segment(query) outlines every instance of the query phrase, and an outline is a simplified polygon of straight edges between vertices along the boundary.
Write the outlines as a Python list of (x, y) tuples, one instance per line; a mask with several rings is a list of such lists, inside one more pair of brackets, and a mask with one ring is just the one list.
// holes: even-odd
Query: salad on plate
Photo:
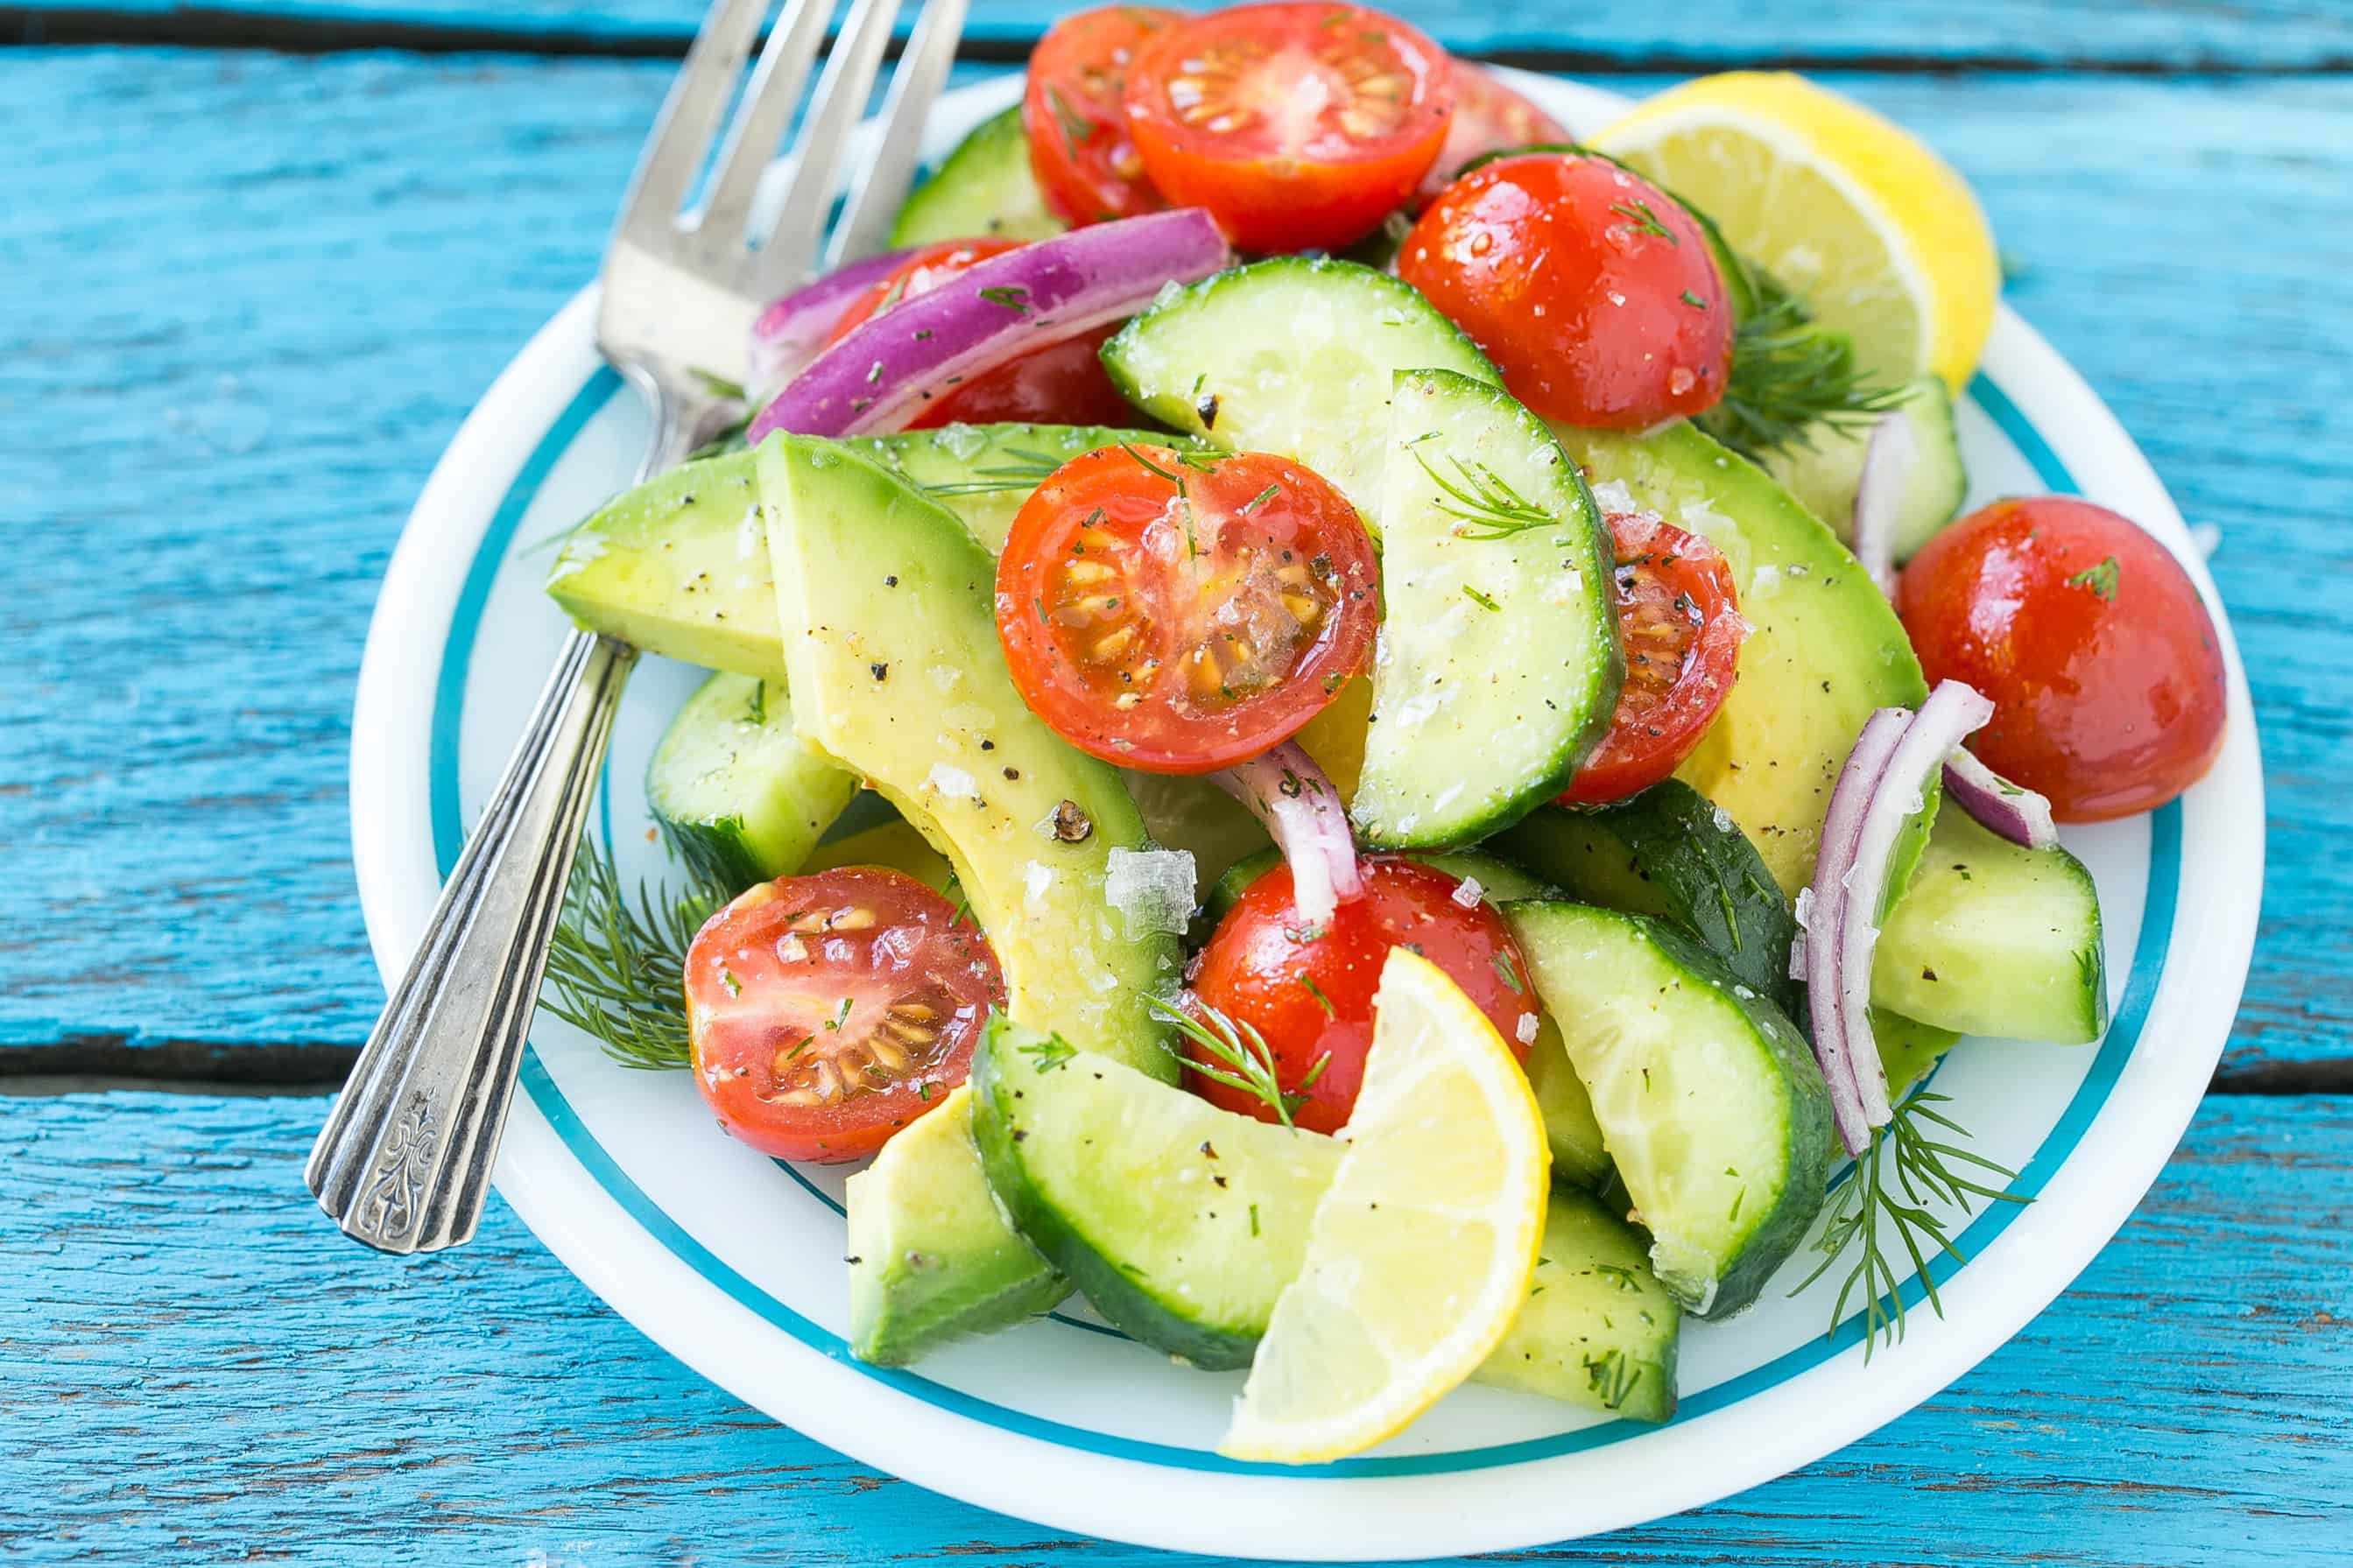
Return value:
[(1366, 1449), (1471, 1378), (1643, 1422), (1673, 1415), (1680, 1333), (1831, 1270), (1876, 1337), (1901, 1333), (1900, 1273), (1949, 1243), (1931, 1205), (2009, 1195), (1925, 1080), (1963, 1035), (2083, 1045), (2104, 1033), (2109, 1003), (2097, 890), (2056, 827), (2151, 810), (2196, 782), (2221, 747), (2224, 671), (2209, 615), (2182, 567), (2128, 520), (2072, 497), (2008, 499), (1968, 515), (1954, 405), (1990, 329), (2000, 275), (1986, 223), (1958, 176), (1890, 122), (1795, 77), (1734, 74), (1686, 83), (1611, 125), (1569, 128), (1402, 22), (1355, 5), (1289, 0), (1203, 14), (1119, 5), (1064, 18), (1037, 46), (1021, 104), (976, 128), (905, 204), (890, 253), (847, 264), (761, 316), (744, 431), (608, 504), (565, 538), (546, 586), (575, 623), (710, 670), (653, 752), (646, 789), (680, 879), (632, 894), (598, 852), (584, 853), (552, 965), (549, 1005), (628, 1066), (688, 1071), (724, 1132), (783, 1162), (847, 1162), (850, 1345), (895, 1366), (1082, 1298), (1106, 1325), (1192, 1367), (1248, 1370), (1223, 1452), (1306, 1464)]

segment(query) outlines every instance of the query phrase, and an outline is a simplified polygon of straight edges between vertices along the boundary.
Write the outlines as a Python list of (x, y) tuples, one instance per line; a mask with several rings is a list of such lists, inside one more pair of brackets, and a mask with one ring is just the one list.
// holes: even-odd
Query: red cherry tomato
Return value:
[(1416, 192), (1412, 204), (1418, 211), (1436, 197), (1471, 161), (1488, 154), (1543, 144), (1570, 142), (1570, 132), (1525, 96), (1482, 68), (1457, 59), (1452, 64), (1456, 97), (1451, 126), (1440, 153)]
[(1408, 198), (1436, 159), (1447, 135), (1454, 93), (1444, 51), (1416, 28), (1375, 11), (1326, 0), (1283, 0), (1223, 10), (1169, 28), (1145, 47), (1128, 73), (1124, 101), (1135, 143), (1153, 184), (1174, 205), (1206, 206), (1237, 247), (1263, 252), (1346, 246), (1369, 232)]
[(941, 895), (902, 873), (850, 867), (755, 886), (714, 914), (695, 936), (686, 957), (684, 982), (694, 1079), (727, 1132), (765, 1153), (791, 1161), (839, 1162), (864, 1156), (943, 1100), (963, 1079), (985, 1016), (1007, 995), (997, 963), (987, 941)]
[(2048, 797), (2059, 821), (2096, 821), (2147, 811), (2173, 798), (2206, 773), (2221, 745), (2227, 705), (2225, 670), (2213, 624), (2195, 586), (2172, 554), (2126, 518), (2080, 499), (2046, 497), (1996, 502), (1938, 533), (1904, 569), (1897, 606), (1929, 681), (1965, 680), (1994, 701), (1995, 718), (1968, 745), (1997, 773)]
[(1532, 153), (1492, 162), (1453, 182), (1419, 218), (1398, 254), (1397, 270), (1490, 354), (1512, 394), (1541, 416), (1588, 427), (1638, 428), (1705, 410), (1721, 397), (1730, 366), (1734, 323), (1713, 255), (1699, 225), (1672, 196), (1605, 159), (1587, 154)]
[[(1047, 344), (963, 384), (930, 404), (909, 423), (908, 428), (935, 427), (952, 423), (1027, 422), (1082, 425), (1130, 423), (1134, 412), (1113, 385), (1098, 357), (1098, 349), (1116, 326)], [(824, 341), (828, 347), (872, 317), (911, 298), (928, 292), (981, 261), (1018, 247), (1018, 242), (1000, 239), (945, 241), (921, 248), (850, 301)]]
[(1665, 778), (1697, 744), (1732, 689), (1745, 625), (1738, 616), (1729, 565), (1711, 543), (1648, 514), (1612, 513), (1608, 520), (1613, 536), (1619, 627), (1627, 672), (1609, 730), (1560, 797), (1567, 804), (1595, 804), (1623, 798)]
[[(1409, 944), (1454, 979), (1522, 1060), (1536, 1028), (1535, 1005), (1524, 956), (1499, 916), (1481, 900), (1465, 908), (1454, 896), (1463, 884), (1451, 875), (1414, 861), (1381, 856), (1363, 862), (1364, 895), (1340, 907), (1324, 928), (1311, 928), (1295, 909), (1291, 871), (1278, 865), (1254, 881), (1222, 920), (1193, 965), (1189, 989), (1201, 1005), (1261, 1033), (1271, 1051), (1278, 1086), (1291, 1093), (1315, 1073), (1293, 1115), (1295, 1125), (1322, 1132), (1339, 1131), (1353, 1110), (1372, 1036), (1375, 994), (1390, 948)], [(1189, 1087), (1220, 1107), (1273, 1121), (1275, 1112), (1260, 1099), (1198, 1072), (1187, 1075)], [(1191, 1060), (1215, 1061), (1202, 1047), (1187, 1045)]]
[(1030, 54), (1021, 118), (1032, 171), (1049, 207), (1068, 223), (1082, 225), (1157, 211), (1166, 205), (1145, 178), (1144, 164), (1131, 138), (1121, 100), (1129, 68), (1137, 52), (1156, 35), (1184, 18), (1184, 13), (1157, 7), (1114, 5), (1073, 14), (1052, 25)]
[(1369, 536), (1353, 507), (1319, 476), (1285, 459), (1261, 454), (1215, 455), (1124, 445), (1084, 454), (1058, 469), (1023, 504), (1009, 529), (996, 578), (997, 622), (1012, 676), (1029, 707), (1082, 751), (1126, 767), (1170, 774), (1208, 773), (1251, 757), (1293, 735), (1366, 662), (1377, 620), (1377, 570)]

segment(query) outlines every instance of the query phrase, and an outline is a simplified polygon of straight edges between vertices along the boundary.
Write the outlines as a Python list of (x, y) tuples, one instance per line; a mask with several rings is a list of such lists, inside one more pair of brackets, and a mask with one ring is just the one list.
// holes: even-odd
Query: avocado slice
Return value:
[(1640, 435), (1555, 426), (1565, 449), (1581, 465), (1605, 510), (1640, 509), (1658, 512), (1668, 523), (1707, 537), (1728, 559), (1740, 613), (1751, 629), (1739, 653), (1737, 680), (1719, 716), (1677, 774), (1731, 816), (1753, 841), (1785, 896), (1810, 881), (1830, 791), (1866, 718), (1876, 707), (1916, 707), (1926, 696), (1920, 667), (1893, 607), (1830, 531), (1767, 475), (1685, 421)]
[[(575, 527), (565, 538), (548, 576), (547, 591), (579, 626), (620, 637), (647, 651), (717, 669), (764, 677), (776, 675), (779, 633), (774, 577), (755, 494), (754, 453), (740, 448), (685, 465), (617, 498)], [(1108, 427), (1003, 424), (948, 426), (841, 442), (904, 478), (960, 520), (994, 557), (1014, 514), (1036, 485), (1064, 461), (1099, 447), (1139, 439), (1193, 447), (1191, 439)]]
[[(803, 742), (864, 779), (949, 860), (1005, 971), (1011, 1016), (1039, 1031), (1060, 1033), (1165, 1082), (1176, 1078), (1176, 1059), (1146, 999), (1176, 982), (1176, 935), (1132, 937), (1104, 892), (1111, 851), (1148, 847), (1144, 824), (1116, 770), (1070, 747), (1026, 709), (1006, 668), (993, 620), (994, 559), (960, 520), (888, 469), (833, 442), (777, 435), (760, 447), (755, 459), (796, 729)], [(959, 1089), (925, 1121), (942, 1123), (923, 1140), (893, 1139), (858, 1186), (850, 1222), (860, 1236), (890, 1239), (922, 1230), (937, 1269), (878, 1268), (860, 1295), (869, 1314), (852, 1322), (852, 1347), (871, 1360), (906, 1361), (949, 1335), (994, 1330), (1033, 1311), (1053, 1287), (1014, 1278), (1044, 1268), (988, 1201), (969, 1138), (969, 1090)], [(876, 1201), (889, 1212), (919, 1205), (951, 1220), (862, 1210)]]

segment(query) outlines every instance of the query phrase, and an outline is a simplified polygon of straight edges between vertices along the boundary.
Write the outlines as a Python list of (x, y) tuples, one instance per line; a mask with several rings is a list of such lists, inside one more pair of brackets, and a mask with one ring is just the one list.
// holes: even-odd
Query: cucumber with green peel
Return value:
[(1168, 289), (1103, 345), (1103, 362), (1124, 395), (1153, 417), (1225, 449), (1269, 452), (1301, 462), (1338, 489), (1378, 536), (1385, 517), (1382, 481), (1395, 372), (1442, 368), (1494, 385), (1501, 377), (1476, 347), (1409, 284), (1362, 265), (1326, 258), (1277, 257), (1232, 268), (1189, 286)]
[[(1102, 1315), (1144, 1343), (1202, 1367), (1246, 1367), (1281, 1293), (1303, 1263), (1313, 1214), (1345, 1150), (1338, 1141), (1238, 1115), (1040, 1033), (993, 1018), (972, 1061), (972, 1125), (991, 1188), (1021, 1233), (1078, 1283)], [(1649, 1270), (1640, 1237), (1585, 1196), (1555, 1194), (1527, 1304), (1474, 1379), (1651, 1421), (1672, 1415), (1678, 1311)]]
[(1015, 1025), (993, 1016), (971, 1061), (972, 1130), (991, 1189), (1017, 1230), (1069, 1278), (1107, 1320), (1144, 1343), (1206, 1369), (1247, 1367), (1276, 1298), (1300, 1267), (1316, 1200), (1334, 1177), (1343, 1146), (1328, 1137), (1232, 1114), (1188, 1092), (1170, 1089), (1051, 1036)]
[(950, 239), (995, 238), (1026, 241), (1047, 238), (1068, 227), (1048, 210), (1032, 174), (1018, 104), (987, 119), (966, 134), (938, 168), (915, 187), (896, 215), (889, 243), (893, 247), (915, 247)]
[(1791, 1017), (1799, 1016), (1803, 988), (1788, 975), (1797, 922), (1760, 855), (1732, 818), (1679, 779), (1671, 778), (1619, 802), (1598, 807), (1543, 806), (1496, 837), (1488, 847), (1551, 882), (1577, 901), (1667, 921), (1711, 950), (1735, 976), (1771, 998)]
[(1768, 998), (1728, 975), (1707, 951), (1660, 921), (1565, 902), (1523, 902), (1504, 909), (1530, 966), (1536, 993), (1557, 1025), (1640, 1223), (1651, 1234), (1651, 1260), (1662, 1283), (1698, 1317), (1722, 1318), (1754, 1303), (1771, 1275), (1799, 1245), (1824, 1200), (1830, 1117), (1827, 1091), (1805, 1038)]
[[(1956, 516), (1966, 496), (1968, 480), (1959, 448), (1952, 395), (1940, 377), (1930, 374), (1905, 384), (1894, 407), (1881, 418), (1905, 420), (1911, 458), (1903, 468), (1903, 488), (1888, 513), (1893, 559), (1904, 563)], [(1848, 545), (1853, 545), (1853, 511), (1874, 419), (1842, 427), (1819, 424), (1809, 430), (1810, 445), (1790, 447), (1765, 455), (1761, 465)]]
[[(719, 670), (780, 679), (775, 578), (757, 506), (753, 452), (741, 447), (684, 465), (608, 502), (566, 534), (549, 574), (546, 590), (578, 626), (618, 637), (643, 650)], [(949, 426), (849, 440), (840, 444), (917, 484), (926, 496), (958, 517), (993, 556), (1021, 502), (1055, 466), (1082, 452), (1124, 441), (1169, 441), (1168, 437), (1111, 427), (1008, 424)]]
[(1544, 425), (1501, 389), (1449, 371), (1415, 369), (1396, 374), (1382, 498), (1387, 518), (1381, 566), (1386, 609), (1373, 663), (1373, 713), (1350, 815), (1361, 840), (1372, 848), (1450, 847), (1483, 838), (1559, 793), (1610, 725), (1623, 677), (1609, 535), (1585, 480)]
[(956, 884), (954, 868), (913, 826), (893, 814), (893, 818), (841, 837), (819, 842), (804, 864), (803, 870), (809, 873), (848, 866), (873, 867), (899, 872), (952, 898), (949, 889)]
[(853, 1356), (872, 1364), (902, 1366), (955, 1340), (1007, 1329), (1052, 1309), (1069, 1294), (1069, 1284), (1037, 1250), (1007, 1227), (990, 1194), (972, 1136), (968, 1085), (893, 1137), (868, 1168), (849, 1176), (845, 1191), (848, 1229), (849, 1342)]
[[(1590, 1190), (1599, 1188), (1609, 1177), (1609, 1163), (1588, 1094), (1567, 1062), (1557, 1026), (1539, 1010), (1538, 1033), (1527, 1048), (1526, 1069), (1546, 1133), (1556, 1182)], [(1432, 867), (1478, 887), (1482, 898), (1494, 907), (1519, 900), (1558, 897), (1558, 891), (1517, 866), (1478, 848), (1437, 852), (1415, 852), (1403, 857)], [(1210, 887), (1196, 932), (1202, 942), (1257, 879), (1281, 863), (1280, 853), (1270, 849), (1239, 862)]]
[(672, 719), (649, 762), (645, 786), (649, 806), (675, 855), (705, 879), (733, 892), (801, 869), (820, 838), (858, 792), (857, 779), (799, 742), (782, 684), (744, 675), (720, 672), (697, 688)]
[(1883, 924), (1873, 956), (1873, 1002), (1926, 1025), (1978, 1035), (2066, 1044), (2088, 1044), (2104, 1035), (2109, 1019), (2105, 946), (2098, 893), (2088, 870), (2063, 848), (2029, 849), (1999, 837), (1958, 810), (1939, 811), (1917, 869)]

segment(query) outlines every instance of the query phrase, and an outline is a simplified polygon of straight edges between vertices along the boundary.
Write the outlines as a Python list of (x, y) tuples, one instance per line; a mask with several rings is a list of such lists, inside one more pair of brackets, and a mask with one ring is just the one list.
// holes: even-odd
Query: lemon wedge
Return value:
[(1302, 1465), (1351, 1455), (1395, 1435), (1469, 1375), (1498, 1344), (1528, 1298), (1546, 1209), (1549, 1156), (1538, 1109), (1523, 1071), (1488, 1020), (1440, 969), (1399, 947), (1388, 954), (1377, 998), (1374, 1039), (1336, 1174), (1314, 1211), (1302, 1272), (1280, 1294), (1220, 1451), (1232, 1458)]
[(1652, 98), (1600, 133), (1593, 142), (1714, 217), (1735, 249), (1806, 300), (1820, 321), (1851, 334), (1862, 367), (1891, 384), (1933, 371), (1957, 392), (1968, 382), (1989, 333), (2001, 279), (1998, 253), (1983, 212), (1962, 177), (1919, 140), (1874, 111), (1791, 73), (1735, 72), (1702, 77)]

